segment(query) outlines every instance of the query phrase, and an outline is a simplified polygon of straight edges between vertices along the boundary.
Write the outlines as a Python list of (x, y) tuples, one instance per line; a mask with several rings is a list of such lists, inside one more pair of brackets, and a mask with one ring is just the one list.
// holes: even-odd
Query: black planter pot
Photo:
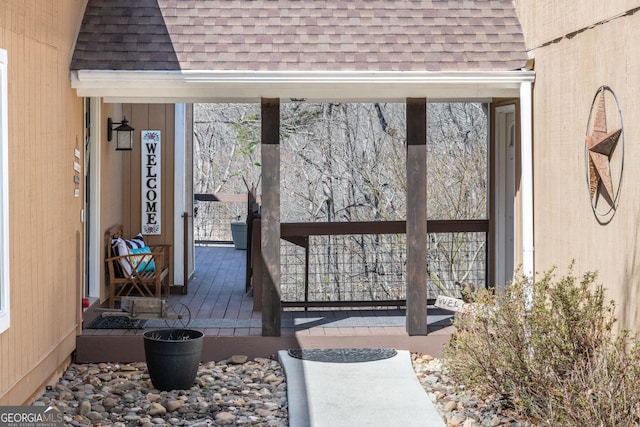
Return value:
[(147, 366), (151, 381), (155, 388), (162, 391), (188, 389), (193, 386), (201, 356), (204, 333), (189, 329), (160, 329), (158, 330), (151, 330), (144, 333), (144, 347)]

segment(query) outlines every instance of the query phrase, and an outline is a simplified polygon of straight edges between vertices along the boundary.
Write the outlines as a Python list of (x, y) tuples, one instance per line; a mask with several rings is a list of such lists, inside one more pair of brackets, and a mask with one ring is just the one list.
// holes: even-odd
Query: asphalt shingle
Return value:
[(89, 0), (71, 64), (71, 69), (120, 70), (228, 70), (251, 71), (255, 70), (374, 71), (502, 71), (522, 68), (527, 60), (523, 34), (511, 0), (353, 0), (345, 1), (294, 0), (108, 0)]

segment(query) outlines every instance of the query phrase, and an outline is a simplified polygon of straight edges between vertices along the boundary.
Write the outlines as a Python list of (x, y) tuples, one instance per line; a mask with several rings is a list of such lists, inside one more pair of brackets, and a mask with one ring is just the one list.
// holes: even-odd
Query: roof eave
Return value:
[(291, 100), (361, 102), (377, 101), (396, 102), (409, 98), (424, 97), (436, 101), (469, 101), (496, 98), (519, 98), (521, 83), (534, 81), (535, 71), (522, 70), (508, 71), (279, 71), (133, 71), (111, 70), (73, 70), (71, 74), (71, 83), (79, 97), (102, 97), (105, 102), (142, 103), (219, 102), (257, 102), (262, 98), (278, 98), (285, 102)]

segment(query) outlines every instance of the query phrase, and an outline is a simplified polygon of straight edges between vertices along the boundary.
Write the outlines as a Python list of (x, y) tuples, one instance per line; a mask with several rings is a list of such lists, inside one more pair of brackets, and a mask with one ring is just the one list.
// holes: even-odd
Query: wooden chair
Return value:
[[(151, 254), (141, 254), (115, 255), (112, 245), (112, 240), (116, 238), (123, 238), (123, 225), (117, 225), (110, 228), (105, 234), (106, 252), (107, 256), (105, 261), (107, 265), (108, 277), (109, 308), (114, 308), (116, 301), (120, 301), (123, 296), (135, 295), (145, 297), (161, 298), (163, 285), (167, 298), (169, 294), (169, 272), (170, 252), (171, 245), (148, 245), (151, 250)], [(143, 260), (148, 266), (152, 261), (155, 265), (155, 269), (141, 268), (135, 268)]]

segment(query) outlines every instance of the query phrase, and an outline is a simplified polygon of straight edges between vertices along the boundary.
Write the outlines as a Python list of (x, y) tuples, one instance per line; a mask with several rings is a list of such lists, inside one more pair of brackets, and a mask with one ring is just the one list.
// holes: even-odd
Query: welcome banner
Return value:
[(142, 174), (142, 190), (141, 194), (142, 198), (142, 233), (148, 235), (156, 235), (161, 234), (161, 132), (158, 130), (146, 130), (142, 132), (142, 154), (141, 158)]

